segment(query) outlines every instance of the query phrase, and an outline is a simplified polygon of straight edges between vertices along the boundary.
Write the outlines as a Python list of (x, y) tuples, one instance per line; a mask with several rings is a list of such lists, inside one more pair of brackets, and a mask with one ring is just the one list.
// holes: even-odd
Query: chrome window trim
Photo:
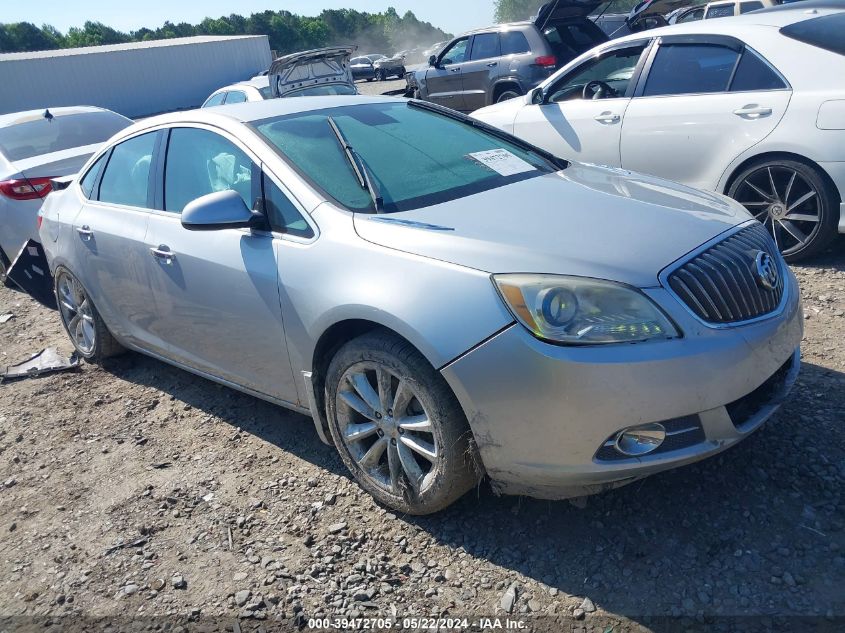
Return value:
[(726, 240), (732, 236), (754, 225), (757, 221), (752, 219), (723, 232), (684, 256), (667, 266), (659, 273), (658, 278), (661, 288), (670, 294), (678, 303), (689, 314), (699, 323), (710, 329), (719, 330), (731, 329), (770, 320), (781, 316), (785, 310), (791, 296), (791, 287), (787, 282), (788, 276), (788, 269), (781, 255), (776, 258), (779, 273), (784, 279), (784, 286), (783, 295), (779, 304), (772, 312), (750, 319), (728, 323), (711, 323), (699, 317), (671, 287), (668, 279), (674, 272), (712, 247)]

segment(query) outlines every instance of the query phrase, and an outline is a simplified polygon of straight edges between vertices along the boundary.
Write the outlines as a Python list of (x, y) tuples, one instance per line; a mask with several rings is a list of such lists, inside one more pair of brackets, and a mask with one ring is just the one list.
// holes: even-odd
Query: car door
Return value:
[(623, 120), (621, 149), (622, 167), (663, 177), (699, 188), (714, 189), (727, 166), (738, 156), (768, 136), (783, 117), (792, 94), (785, 79), (760, 55), (733, 38), (718, 36), (675, 36), (662, 38), (652, 54)]
[(429, 101), (457, 110), (467, 110), (464, 98), (461, 73), (463, 64), (467, 59), (469, 52), (469, 37), (459, 38), (440, 54), (435, 65), (429, 68), (426, 73), (426, 83)]
[(164, 351), (147, 335), (147, 324), (152, 316), (150, 291), (146, 268), (149, 252), (144, 242), (155, 188), (150, 169), (162, 136), (157, 132), (149, 132), (121, 142), (100, 158), (85, 175), (81, 182), (86, 200), (72, 223), (73, 237), (82, 271), (73, 271), (82, 281), (110, 329), (123, 341), (150, 348), (154, 352)]
[(466, 110), (473, 111), (487, 105), (488, 95), (492, 94), (492, 88), (500, 72), (500, 59), (501, 55), (500, 36), (498, 32), (490, 32), (473, 35), (470, 53), (468, 61), (465, 61), (461, 70), (464, 105)]
[(182, 226), (179, 215), (188, 203), (209, 193), (231, 189), (237, 191), (249, 207), (254, 208), (262, 200), (260, 168), (245, 148), (221, 131), (203, 127), (180, 127), (169, 130), (164, 165), (160, 168), (163, 178), (162, 196), (156, 201), (159, 210), (150, 214), (146, 245), (146, 257), (157, 316), (149, 325), (150, 332), (167, 346), (169, 357), (187, 367), (286, 402), (298, 402), (286, 345), (280, 305), (276, 246), (271, 232), (242, 229), (191, 231)]
[(644, 63), (649, 39), (607, 49), (597, 56), (582, 63), (563, 75), (544, 90), (543, 103), (527, 105), (518, 111), (513, 128), (515, 134), (561, 157), (611, 166), (620, 166), (621, 122), (632, 96), (637, 77)]

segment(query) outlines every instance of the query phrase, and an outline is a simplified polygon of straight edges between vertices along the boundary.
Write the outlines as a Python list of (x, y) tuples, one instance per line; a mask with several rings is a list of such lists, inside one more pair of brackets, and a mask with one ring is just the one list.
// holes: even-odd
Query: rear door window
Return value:
[(505, 31), (500, 34), (501, 55), (506, 55), (521, 54), (530, 52), (530, 47), (527, 39), (523, 33), (519, 31)]
[(746, 48), (743, 53), (733, 78), (730, 89), (732, 92), (766, 90), (775, 90), (784, 89), (788, 87), (780, 76), (753, 50)]
[(158, 132), (151, 132), (125, 141), (114, 147), (105, 169), (100, 185), (98, 198), (100, 202), (144, 208), (150, 208), (149, 182), (152, 159)]
[(241, 91), (230, 91), (227, 96), (225, 103), (230, 104), (246, 102), (247, 101), (247, 97), (245, 93)]
[(239, 193), (248, 207), (252, 208), (258, 189), (258, 184), (253, 177), (256, 167), (252, 160), (239, 148), (227, 139), (211, 131), (195, 128), (173, 128), (170, 133), (165, 168), (164, 202), (166, 211), (180, 213), (189, 202), (208, 194), (231, 189)]
[(470, 60), (480, 60), (494, 58), (501, 56), (500, 42), (498, 33), (483, 33), (474, 36), (473, 41)]
[(724, 46), (707, 44), (669, 44), (660, 46), (649, 73), (643, 95), (650, 96), (710, 93), (727, 91), (728, 85), (739, 57), (739, 52)]

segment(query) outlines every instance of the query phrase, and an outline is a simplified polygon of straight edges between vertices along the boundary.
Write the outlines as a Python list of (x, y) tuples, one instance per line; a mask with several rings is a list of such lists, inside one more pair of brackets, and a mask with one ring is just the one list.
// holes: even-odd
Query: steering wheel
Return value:
[(590, 99), (594, 100), (619, 96), (616, 90), (613, 89), (610, 85), (603, 81), (599, 80), (593, 80), (584, 85), (582, 95), (583, 99)]

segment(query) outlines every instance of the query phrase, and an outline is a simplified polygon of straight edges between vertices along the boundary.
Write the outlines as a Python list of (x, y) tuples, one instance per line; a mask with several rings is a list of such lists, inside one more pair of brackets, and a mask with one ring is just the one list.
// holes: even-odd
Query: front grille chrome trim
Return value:
[[(790, 298), (791, 289), (788, 280), (789, 270), (771, 243), (755, 233), (763, 227), (755, 220), (750, 220), (717, 236), (663, 269), (658, 276), (661, 286), (697, 321), (710, 329), (729, 329), (774, 319), (782, 314)], [(781, 280), (780, 301), (771, 293), (762, 293), (757, 290), (757, 285), (748, 266), (744, 264), (744, 255), (742, 248), (765, 251), (775, 256)], [(702, 260), (714, 271), (720, 271), (719, 282), (710, 279), (710, 284), (719, 291), (719, 297), (713, 297), (687, 268), (691, 264), (701, 270)], [(736, 308), (747, 315), (746, 309), (753, 308), (754, 313), (763, 313), (750, 318), (726, 321), (712, 321), (700, 316), (711, 311), (723, 319), (722, 313), (734, 318)], [(675, 282), (684, 285), (685, 299), (672, 287), (670, 280), (675, 275)], [(716, 268), (713, 259), (718, 257), (723, 259), (724, 271), (731, 273), (730, 278)], [(725, 298), (725, 289), (735, 285), (734, 301)], [(728, 285), (719, 289), (722, 280)], [(729, 261), (734, 268), (726, 266)], [(724, 303), (720, 309), (715, 305)], [(712, 259), (703, 259), (706, 254)]]

